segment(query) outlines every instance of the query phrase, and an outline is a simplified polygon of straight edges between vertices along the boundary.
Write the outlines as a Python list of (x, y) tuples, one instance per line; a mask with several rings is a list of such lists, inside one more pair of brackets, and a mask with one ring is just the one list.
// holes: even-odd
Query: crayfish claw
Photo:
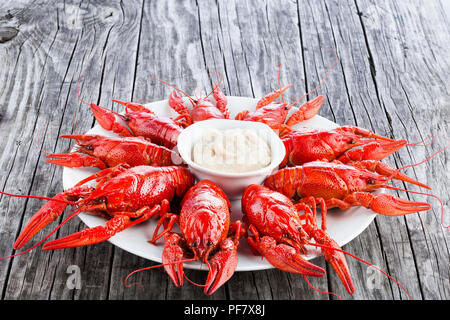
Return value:
[(362, 160), (364, 161), (354, 162), (351, 164), (354, 166), (362, 169), (366, 169), (373, 172), (376, 172), (381, 175), (387, 177), (392, 177), (398, 180), (401, 180), (410, 183), (414, 184), (427, 189), (431, 189), (430, 187), (422, 183), (417, 181), (406, 175), (402, 173), (397, 169), (392, 167), (387, 164), (377, 160)]
[(424, 211), (431, 209), (431, 205), (425, 202), (420, 202), (407, 200), (396, 197), (389, 194), (381, 193), (377, 195), (374, 195), (368, 192), (355, 192), (352, 197), (357, 201), (357, 203), (378, 213), (383, 215), (392, 216), (399, 216), (417, 212)]
[(103, 226), (99, 226), (91, 229), (85, 229), (79, 232), (66, 236), (62, 238), (53, 240), (48, 242), (43, 245), (43, 250), (50, 250), (70, 248), (82, 246), (89, 245), (104, 241), (110, 238), (110, 236), (105, 234)]
[(286, 122), (286, 126), (290, 127), (297, 124), (302, 121), (310, 119), (316, 115), (319, 111), (321, 107), (325, 100), (324, 96), (320, 95), (312, 100), (304, 103), (294, 112)]
[(354, 148), (347, 151), (340, 156), (338, 160), (344, 163), (350, 163), (355, 161), (372, 160), (381, 160), (385, 158), (404, 147), (407, 143), (407, 140), (395, 140), (391, 141), (383, 140), (361, 140), (362, 145), (358, 148)]
[(129, 221), (129, 217), (125, 216), (119, 216), (115, 216), (106, 222), (106, 226), (100, 226), (89, 228), (83, 230), (59, 239), (52, 240), (44, 244), (43, 250), (49, 250), (70, 248), (83, 246), (90, 245), (98, 243), (105, 241), (109, 239), (115, 234), (120, 231), (123, 230)]
[(215, 254), (208, 264), (210, 269), (208, 275), (205, 285), (204, 292), (207, 296), (212, 294), (227, 281), (231, 278), (234, 273), (237, 266), (238, 261), (237, 250), (237, 244), (230, 239), (225, 239), (222, 243), (220, 247), (220, 251)]
[(180, 235), (176, 233), (168, 233), (164, 236), (165, 244), (162, 255), (162, 261), (164, 265), (164, 268), (176, 287), (181, 287), (183, 284), (184, 273), (183, 268), (183, 262), (178, 263), (176, 262), (182, 261), (184, 255), (184, 251), (181, 245), (182, 239)]
[(265, 258), (275, 267), (286, 272), (288, 272), (310, 276), (321, 277), (325, 275), (325, 270), (322, 268), (313, 264), (302, 258), (298, 252), (291, 246), (284, 244), (278, 244), (277, 246), (275, 239), (265, 236), (260, 241), (260, 248)]
[(132, 102), (126, 102), (118, 100), (113, 99), (112, 101), (120, 104), (133, 111), (143, 112), (147, 113), (154, 114), (154, 112), (146, 108), (140, 104)]
[[(49, 224), (58, 218), (62, 214), (68, 204), (60, 201), (49, 201), (36, 213), (33, 216), (25, 227), (20, 234), (14, 244), (13, 248), (16, 250), (22, 247), (35, 235), (42, 229)], [(64, 192), (62, 192), (53, 197), (53, 199), (60, 200), (66, 200)]]
[(349, 294), (354, 294), (355, 292), (354, 286), (352, 280), (348, 266), (345, 256), (340, 247), (335, 240), (331, 239), (328, 234), (320, 230), (320, 239), (317, 238), (317, 235), (315, 238), (317, 242), (329, 248), (322, 247), (322, 253), (325, 259), (333, 268), (339, 277), (346, 289)]
[(257, 102), (256, 109), (258, 109), (260, 108), (268, 105), (274, 101), (283, 93), (293, 85), (291, 84), (289, 84), (268, 94), (262, 98)]
[(94, 116), (101, 127), (106, 130), (111, 131), (120, 135), (121, 136), (132, 136), (131, 132), (124, 126), (118, 122), (117, 122), (115, 117), (115, 113), (110, 110), (104, 108), (94, 104), (90, 104), (90, 108)]
[(53, 164), (72, 168), (81, 167), (95, 167), (100, 169), (104, 169), (107, 167), (104, 162), (96, 158), (96, 157), (77, 152), (73, 152), (71, 153), (62, 153), (58, 154), (54, 153), (46, 155), (46, 162)]

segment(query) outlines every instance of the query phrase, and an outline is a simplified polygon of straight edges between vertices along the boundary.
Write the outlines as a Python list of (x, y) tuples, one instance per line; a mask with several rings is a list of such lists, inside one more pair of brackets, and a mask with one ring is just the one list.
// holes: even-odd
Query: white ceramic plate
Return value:
[[(376, 216), (373, 212), (362, 207), (355, 207), (344, 211), (336, 209), (330, 210), (327, 219), (328, 233), (341, 247), (356, 237), (367, 228)], [(109, 241), (122, 249), (139, 256), (160, 263), (163, 247), (163, 240), (159, 240), (159, 245), (155, 246), (147, 242), (152, 236), (157, 220), (150, 220), (125, 230), (114, 236)], [(273, 268), (266, 260), (252, 254), (245, 239), (242, 239), (238, 251), (239, 262), (236, 271), (251, 271)], [(63, 175), (63, 183), (64, 189), (72, 187), (79, 181), (99, 170), (90, 168), (64, 168)], [(254, 110), (258, 99), (229, 96), (228, 98), (230, 112), (232, 117), (242, 110)], [(311, 119), (303, 122), (299, 126), (322, 128), (333, 128), (339, 125), (318, 115)], [(151, 103), (146, 105), (158, 115), (175, 117), (176, 113), (170, 109), (166, 100)], [(82, 213), (78, 216), (89, 227), (104, 225), (106, 220), (101, 217)], [(242, 219), (240, 200), (232, 201), (232, 220)], [(114, 137), (116, 134), (106, 131), (97, 125), (86, 133), (91, 134), (100, 134)], [(205, 266), (197, 262), (185, 263), (186, 268), (191, 269), (206, 270)], [(315, 248), (311, 248), (311, 252), (304, 258), (309, 259), (317, 257), (321, 253)], [(320, 226), (320, 213), (318, 219)]]

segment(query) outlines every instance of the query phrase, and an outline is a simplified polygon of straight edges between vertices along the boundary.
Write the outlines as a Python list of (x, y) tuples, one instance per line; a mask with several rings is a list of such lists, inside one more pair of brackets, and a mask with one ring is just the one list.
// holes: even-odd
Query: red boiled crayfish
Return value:
[[(282, 135), (292, 130), (291, 127), (305, 120), (308, 120), (317, 115), (325, 99), (321, 95), (303, 104), (295, 110), (288, 119), (288, 114), (292, 107), (305, 97), (318, 89), (325, 80), (333, 68), (337, 61), (337, 55), (336, 60), (324, 76), (319, 85), (295, 101), (287, 105), (284, 100), (283, 93), (293, 85), (291, 84), (281, 87), (280, 78), (281, 64), (279, 65), (278, 78), (279, 89), (276, 90), (268, 94), (259, 100), (256, 106), (256, 110), (252, 112), (246, 110), (241, 112), (236, 116), (235, 120), (253, 121), (262, 122), (268, 125), (279, 134)], [(280, 95), (283, 99), (283, 103), (274, 102)]]
[[(174, 120), (180, 120), (183, 126), (186, 127), (196, 122), (211, 119), (229, 119), (229, 112), (227, 106), (227, 99), (217, 84), (213, 83), (213, 90), (203, 98), (202, 97), (194, 99), (179, 89), (174, 90), (170, 95), (168, 102), (170, 107), (180, 115), (180, 116)], [(192, 109), (191, 111), (185, 106), (184, 101), (177, 93), (177, 90), (183, 93), (188, 98), (192, 105)], [(214, 100), (212, 103), (208, 98), (212, 92)]]
[[(112, 100), (126, 106), (126, 113), (122, 115), (94, 104), (89, 105), (96, 119), (102, 128), (106, 130), (111, 131), (125, 137), (134, 136), (149, 138), (152, 142), (166, 147), (172, 149), (177, 143), (178, 136), (181, 132), (182, 128), (178, 122), (170, 118), (157, 116), (154, 112), (137, 103), (118, 101), (120, 100)], [(127, 127), (116, 120), (116, 116), (126, 123)], [(133, 110), (128, 112), (128, 109)]]
[(238, 113), (235, 118), (237, 120), (263, 122), (279, 133), (290, 131), (292, 126), (300, 122), (311, 118), (317, 114), (324, 101), (324, 96), (319, 96), (314, 99), (303, 104), (288, 118), (287, 118), (289, 111), (294, 105), (294, 103), (288, 106), (287, 103), (272, 102), (277, 98), (287, 89), (292, 85), (288, 85), (275, 91), (274, 91), (259, 100), (255, 111), (251, 112), (247, 110)]
[[(111, 238), (114, 234), (148, 219), (158, 214), (163, 215), (169, 208), (169, 202), (175, 195), (181, 198), (194, 183), (194, 177), (186, 168), (177, 166), (160, 167), (140, 166), (131, 168), (127, 165), (121, 165), (105, 169), (81, 181), (77, 185), (58, 194), (43, 206), (31, 219), (22, 231), (14, 245), (14, 249), (19, 249), (26, 243), (38, 232), (61, 215), (69, 203), (78, 207), (77, 212), (84, 211), (104, 216), (109, 219), (104, 226), (89, 228), (65, 237), (48, 242), (44, 245), (43, 250), (59, 249), (82, 246), (98, 243)], [(98, 183), (95, 187), (86, 186), (85, 183), (96, 179)]]
[[(316, 210), (312, 211), (308, 206), (297, 208), (287, 196), (260, 185), (250, 185), (245, 190), (242, 199), (243, 220), (248, 226), (247, 240), (254, 253), (260, 253), (275, 267), (284, 271), (309, 276), (321, 277), (325, 275), (325, 270), (305, 260), (300, 254), (306, 253), (306, 246), (312, 238), (317, 243), (327, 247), (322, 249), (323, 257), (332, 265), (349, 293), (354, 293), (354, 288), (344, 253), (333, 249), (340, 249), (339, 245), (326, 233), (326, 224), (322, 223), (321, 229), (316, 224)], [(299, 209), (306, 211), (303, 215), (299, 215)]]
[(344, 163), (348, 163), (365, 160), (381, 160), (405, 146), (408, 142), (405, 140), (394, 140), (374, 133), (366, 129), (353, 126), (344, 126), (332, 129), (325, 129), (303, 128), (292, 130), (281, 137), (286, 149), (286, 156), (281, 166), (288, 165), (293, 166), (319, 160), (322, 161), (330, 161), (337, 160)]
[[(216, 185), (210, 181), (204, 180), (199, 182), (188, 190), (181, 203), (181, 211), (179, 215), (167, 213), (161, 217), (153, 238), (150, 242), (155, 243), (160, 237), (164, 236), (165, 244), (162, 255), (162, 261), (166, 271), (177, 287), (182, 287), (184, 276), (182, 259), (186, 257), (191, 258), (183, 262), (199, 260), (208, 266), (209, 272), (203, 292), (208, 295), (212, 294), (222, 285), (231, 278), (236, 268), (238, 260), (237, 252), (238, 242), (242, 232), (240, 221), (230, 222), (230, 203), (224, 192)], [(181, 234), (170, 231), (176, 222), (180, 225)], [(164, 231), (157, 235), (157, 231), (162, 223), (166, 224)]]
[(389, 173), (381, 170), (377, 173), (365, 169), (373, 169), (365, 165), (364, 161), (349, 165), (333, 162), (314, 161), (298, 166), (280, 169), (265, 180), (264, 185), (269, 188), (285, 195), (290, 198), (297, 198), (301, 202), (311, 203), (319, 202), (322, 206), (322, 215), (326, 214), (326, 208), (338, 207), (342, 209), (347, 209), (352, 206), (363, 206), (380, 214), (391, 216), (396, 216), (428, 210), (432, 207), (428, 203), (405, 200), (388, 194), (382, 193), (374, 195), (369, 191), (374, 191), (380, 188), (391, 188), (387, 183), (391, 177), (422, 186), (426, 186), (404, 175), (393, 169)]
[(82, 135), (61, 135), (62, 138), (76, 139), (78, 147), (75, 151), (68, 153), (53, 153), (47, 154), (47, 162), (68, 167), (95, 167), (102, 169), (116, 166), (120, 164), (127, 164), (132, 167), (141, 165), (158, 166), (169, 166), (174, 164), (172, 160), (172, 151), (162, 146), (151, 143), (148, 139), (137, 137), (132, 137), (114, 138), (97, 135), (91, 135), (86, 134)]

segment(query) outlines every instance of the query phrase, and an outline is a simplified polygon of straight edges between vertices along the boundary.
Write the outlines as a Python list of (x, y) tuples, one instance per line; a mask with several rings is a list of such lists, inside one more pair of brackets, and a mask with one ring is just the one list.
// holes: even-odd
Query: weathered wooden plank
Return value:
[[(246, 65), (248, 69), (241, 73), (237, 73), (240, 79), (245, 78), (248, 72), (251, 92), (247, 91), (247, 95), (251, 94), (255, 97), (260, 97), (277, 88), (277, 65), (282, 63), (281, 79), (283, 83), (294, 83), (285, 96), (288, 102), (302, 96), (305, 92), (305, 74), (303, 69), (302, 48), (298, 25), (297, 7), (295, 3), (287, 2), (280, 6), (273, 2), (262, 3), (255, 1), (245, 2), (237, 2), (233, 5), (228, 4), (224, 9), (220, 8), (222, 21), (237, 20), (241, 46), (233, 46), (233, 58), (235, 65)], [(275, 270), (268, 270), (251, 274), (240, 274), (229, 282), (231, 299), (240, 299), (248, 297), (249, 288), (254, 287), (250, 298), (269, 299), (300, 299), (305, 298), (328, 299), (327, 295), (317, 293), (310, 289), (301, 276), (294, 276)], [(321, 290), (327, 290), (327, 281), (326, 277), (319, 279), (311, 279), (312, 284)], [(249, 284), (245, 285), (246, 291), (239, 292), (243, 280)], [(239, 84), (242, 92), (243, 85), (241, 80)], [(244, 60), (236, 60), (242, 56)], [(237, 54), (241, 48), (242, 54)], [(223, 30), (225, 23), (221, 23)], [(251, 16), (256, 18), (249, 20)], [(321, 263), (316, 259), (315, 263)]]
[[(38, 158), (41, 154), (35, 144), (35, 136), (42, 131), (42, 141), (44, 150), (55, 151), (68, 150), (69, 142), (58, 138), (58, 134), (75, 132), (74, 117), (76, 116), (78, 129), (83, 132), (89, 129), (94, 122), (88, 107), (77, 100), (77, 80), (83, 76), (81, 91), (84, 100), (105, 103), (113, 97), (114, 92), (131, 92), (134, 74), (133, 69), (135, 62), (137, 39), (135, 30), (140, 26), (137, 17), (142, 6), (138, 2), (125, 8), (118, 2), (107, 6), (97, 3), (76, 3), (56, 6), (57, 10), (50, 6), (39, 4), (35, 7), (19, 8), (16, 18), (23, 21), (20, 28), (32, 30), (28, 37), (43, 44), (22, 44), (20, 51), (28, 53), (21, 63), (25, 66), (37, 64), (36, 68), (23, 75), (24, 79), (40, 78), (43, 70), (42, 82), (36, 81), (38, 88), (43, 88), (42, 97), (29, 101), (30, 105), (37, 109), (34, 121), (41, 125), (33, 130), (16, 122), (18, 130), (23, 130), (28, 145), (26, 157)], [(27, 297), (62, 299), (107, 298), (113, 248), (110, 244), (106, 243), (86, 248), (74, 249), (48, 253), (37, 249), (26, 256), (15, 258), (9, 273), (7, 286), (4, 291), (6, 299), (15, 299)], [(54, 194), (62, 190), (61, 181), (61, 169), (47, 164), (41, 160), (38, 164), (36, 160), (24, 168), (37, 176), (30, 190), (18, 190), (4, 189), (19, 193)], [(65, 272), (70, 265), (75, 265), (80, 268), (82, 279), (82, 289), (74, 291), (66, 287), (66, 280), (69, 275)], [(77, 218), (58, 231), (57, 236), (63, 236), (79, 230), (82, 225)], [(24, 207), (24, 223), (42, 205), (42, 201), (30, 201), (33, 205)], [(8, 183), (18, 186), (29, 184), (31, 174), (23, 176), (23, 181), (17, 181), (16, 176), (12, 176)], [(16, 231), (10, 232), (8, 241), (3, 242), (11, 244), (18, 233), (21, 220), (17, 220), (12, 226)], [(14, 163), (12, 170), (24, 170), (19, 161), (16, 169)], [(27, 113), (19, 111), (18, 117)], [(17, 82), (18, 77), (12, 81)]]
[[(143, 15), (141, 25), (139, 48), (137, 60), (136, 77), (133, 95), (133, 101), (150, 101), (167, 99), (173, 89), (154, 80), (150, 76), (156, 77), (174, 84), (189, 93), (199, 90), (208, 90), (207, 73), (204, 63), (200, 38), (197, 5), (192, 2), (183, 2), (169, 1), (167, 2), (145, 2), (143, 8)], [(132, 278), (144, 285), (144, 291), (137, 287), (133, 287), (123, 290), (121, 286), (124, 276), (135, 269), (151, 265), (148, 260), (131, 258), (136, 267), (124, 268), (123, 260), (130, 260), (130, 255), (122, 251), (118, 251), (114, 258), (113, 265), (113, 276), (111, 282), (114, 286), (110, 298), (132, 299), (137, 298), (164, 299), (184, 299), (188, 298), (211, 299), (225, 298), (225, 292), (223, 287), (211, 297), (204, 296), (202, 289), (186, 283), (181, 289), (174, 286), (162, 268), (140, 273)], [(188, 277), (197, 283), (204, 283), (206, 278), (206, 272), (187, 272)]]
[[(320, 94), (326, 94), (329, 108), (322, 108), (320, 114), (328, 118), (334, 118), (337, 123), (342, 125), (346, 124), (356, 125), (373, 130), (380, 134), (389, 135), (386, 124), (377, 115), (382, 114), (376, 98), (376, 89), (371, 78), (367, 49), (363, 33), (355, 7), (351, 2), (341, 2), (331, 1), (314, 4), (302, 0), (299, 4), (300, 24), (308, 58), (305, 60), (308, 78), (310, 83), (318, 83), (322, 76), (317, 70), (317, 65), (326, 63), (331, 66), (334, 58), (333, 49), (337, 53), (339, 61), (322, 87), (318, 90)], [(378, 231), (375, 224), (371, 224), (358, 238), (346, 245), (344, 249), (386, 270), (382, 246), (378, 238)], [(383, 280), (375, 290), (368, 287), (368, 276), (370, 272), (367, 266), (351, 258), (347, 258), (352, 275), (356, 292), (353, 299), (392, 299), (392, 294), (388, 281)], [(330, 276), (330, 290), (345, 298), (349, 297), (335, 273), (331, 271)], [(414, 283), (414, 269), (406, 278), (410, 283)], [(401, 229), (401, 225), (396, 224), (397, 228), (396, 234), (407, 232), (405, 228)]]
[[(83, 99), (111, 107), (110, 99), (145, 101), (165, 99), (172, 89), (151, 79), (150, 75), (166, 80), (189, 92), (211, 90), (211, 81), (218, 77), (209, 71), (217, 70), (225, 74), (222, 87), (226, 94), (259, 97), (277, 87), (277, 64), (283, 63), (281, 83), (295, 83), (286, 95), (288, 102), (315, 87), (334, 60), (332, 49), (337, 51), (339, 62), (317, 94), (326, 94), (327, 101), (320, 114), (341, 124), (356, 124), (393, 137), (419, 141), (430, 135), (445, 136), (448, 131), (448, 71), (449, 61), (446, 55), (450, 28), (441, 3), (420, 1), (407, 5), (390, 2), (351, 1), (295, 2), (225, 1), (141, 1), (110, 3), (76, 1), (58, 5), (25, 2), (2, 3), (0, 13), (0, 80), (3, 85), (0, 95), (1, 172), (0, 181), (3, 191), (51, 195), (61, 190), (61, 169), (46, 164), (36, 144), (36, 136), (40, 134), (44, 151), (60, 151), (69, 149), (69, 142), (57, 138), (60, 133), (75, 132), (74, 115), (81, 133), (95, 124), (88, 108), (77, 99), (77, 81), (82, 75), (81, 94)], [(24, 256), (0, 261), (0, 280), (3, 299), (334, 299), (310, 289), (302, 277), (275, 270), (238, 273), (212, 297), (205, 297), (200, 288), (187, 284), (181, 289), (174, 287), (162, 268), (136, 274), (130, 281), (140, 281), (144, 286), (123, 287), (123, 280), (132, 270), (155, 264), (105, 243), (91, 247), (50, 252), (37, 249)], [(440, 226), (440, 210), (435, 208), (432, 213), (399, 218), (377, 217), (376, 222), (344, 248), (386, 270), (408, 289), (414, 298), (445, 299), (449, 297), (448, 236)], [(42, 201), (10, 198), (1, 196), (0, 256), (11, 254), (12, 243), (25, 222), (42, 205)], [(393, 283), (381, 278), (361, 263), (348, 258), (357, 291), (353, 299), (406, 299), (406, 295)], [(431, 185), (443, 199), (448, 212), (448, 186), (448, 155), (444, 153), (423, 166), (406, 170), (409, 174)], [(436, 144), (429, 147), (409, 147), (387, 162), (398, 166), (420, 161), (439, 148)], [(320, 258), (313, 261), (327, 269), (327, 278), (309, 280), (320, 290), (334, 292), (349, 299), (333, 270)], [(66, 283), (69, 265), (80, 266), (82, 289), (69, 291)], [(85, 227), (75, 218), (52, 237), (68, 235)], [(206, 272), (187, 271), (189, 278), (198, 283), (204, 283)], [(421, 196), (400, 194), (411, 199), (427, 200)], [(446, 172), (446, 180), (434, 180), (442, 171)]]
[[(396, 137), (405, 137), (412, 141), (419, 141), (430, 136), (437, 136), (440, 142), (427, 147), (409, 147), (399, 152), (396, 162), (399, 166), (420, 162), (445, 145), (449, 128), (449, 90), (448, 86), (449, 72), (450, 60), (444, 52), (448, 51), (449, 31), (448, 20), (439, 1), (417, 1), (408, 5), (404, 3), (357, 1), (374, 66), (373, 78), (377, 86), (379, 100), (389, 116)], [(419, 200), (428, 201), (434, 206), (432, 211), (404, 217), (408, 230), (408, 240), (414, 255), (414, 261), (420, 284), (420, 293), (424, 299), (449, 299), (449, 246), (448, 229), (441, 228), (441, 212), (438, 201), (423, 196), (403, 194), (402, 196)], [(444, 212), (448, 212), (448, 152), (440, 154), (425, 164), (405, 171), (409, 174), (426, 183), (434, 189), (433, 193), (440, 197), (445, 205)], [(382, 233), (382, 240), (388, 254), (394, 258), (391, 264), (403, 266), (405, 242), (389, 233)], [(409, 190), (422, 191), (419, 188), (408, 186)], [(449, 225), (447, 214), (444, 218), (444, 225)], [(382, 227), (388, 227), (387, 223)], [(440, 172), (446, 173), (441, 176)]]

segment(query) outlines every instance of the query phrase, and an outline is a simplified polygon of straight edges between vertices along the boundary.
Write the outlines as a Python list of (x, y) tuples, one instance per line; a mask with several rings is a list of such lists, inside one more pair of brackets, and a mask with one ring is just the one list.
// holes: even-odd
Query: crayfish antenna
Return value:
[[(362, 161), (361, 163), (365, 168), (369, 170), (376, 171), (380, 174), (387, 177), (386, 182), (394, 178), (400, 180), (414, 184), (431, 190), (430, 187), (411, 178), (400, 172), (402, 170), (409, 167), (414, 167), (422, 164), (427, 162), (438, 154), (446, 150), (448, 146), (440, 150), (439, 150), (424, 160), (417, 163), (403, 166), (397, 169), (395, 169), (385, 164), (375, 162), (375, 165), (369, 161)], [(441, 202), (442, 201), (438, 198), (436, 196), (424, 193), (417, 193), (435, 197)], [(385, 188), (396, 189), (388, 185), (384, 185)], [(413, 193), (412, 191), (400, 189), (395, 190), (401, 190)], [(373, 167), (370, 170), (369, 167)]]
[[(193, 258), (194, 259), (181, 260), (173, 262), (160, 264), (158, 265), (147, 267), (141, 268), (133, 271), (127, 275), (124, 281), (124, 286), (126, 287), (130, 287), (137, 284), (142, 285), (141, 283), (137, 283), (127, 284), (128, 279), (134, 274), (139, 272), (148, 270), (156, 268), (164, 267), (176, 264), (180, 264), (190, 262), (197, 260)], [(185, 277), (186, 279), (188, 278), (186, 277)], [(188, 281), (190, 281), (189, 278)]]
[(283, 91), (281, 91), (282, 87), (281, 86), (281, 70), (282, 64), (281, 62), (278, 66), (277, 64), (278, 70), (278, 83), (279, 89), (281, 92), (281, 97), (284, 104), (285, 102), (286, 104), (284, 96)]
[(171, 84), (167, 82), (153, 76), (148, 76), (151, 78), (169, 86), (173, 88), (181, 93), (187, 97), (190, 101), (193, 106), (195, 105), (195, 100), (190, 96), (182, 90)]
[(399, 180), (413, 184), (417, 185), (430, 190), (430, 187), (400, 172), (400, 170), (392, 167), (378, 160), (364, 160), (362, 161), (357, 161), (350, 164), (353, 166), (359, 168), (368, 170), (372, 172), (376, 172), (381, 175), (387, 177), (386, 182), (393, 178)]
[(80, 95), (81, 83), (81, 78), (82, 80), (81, 74), (78, 80), (77, 96), (79, 101), (83, 103), (84, 104), (89, 105), (91, 104), (87, 102), (82, 99)]
[(209, 73), (215, 72), (219, 74), (220, 78), (219, 82), (216, 84), (214, 81), (212, 85), (213, 88), (211, 92), (205, 97), (205, 99), (212, 93), (216, 102), (216, 107), (221, 111), (225, 118), (225, 119), (229, 119), (230, 115), (230, 113), (227, 106), (228, 104), (226, 97), (222, 91), (219, 86), (222, 83), (223, 79), (222, 73), (216, 70), (214, 70)]
[(289, 109), (300, 101), (304, 98), (312, 93), (321, 87), (324, 82), (331, 72), (334, 67), (338, 61), (339, 60), (336, 52), (333, 50), (334, 53), (336, 58), (332, 65), (329, 69), (325, 75), (321, 80), (318, 86), (308, 92), (301, 97), (296, 100), (289, 105), (288, 109)]
[(336, 296), (338, 299), (343, 300), (338, 294), (331, 292), (322, 291), (314, 287), (309, 281), (307, 277), (307, 276), (303, 275), (305, 276), (303, 276), (307, 284), (314, 290), (320, 293), (332, 295)]
[(212, 70), (214, 71), (209, 72), (209, 74), (214, 73), (215, 73), (219, 74), (220, 78), (219, 82), (217, 84), (213, 82), (213, 88), (210, 93), (206, 95), (204, 99), (207, 99), (209, 96), (217, 91), (220, 91), (221, 93), (219, 86), (223, 81), (223, 77), (222, 73), (216, 70)]
[(396, 280), (391, 276), (385, 272), (381, 269), (374, 265), (346, 251), (336, 247), (334, 247), (327, 245), (309, 242), (308, 244), (314, 246), (321, 247), (319, 248), (337, 251), (350, 256), (358, 260), (359, 261), (364, 263), (376, 269), (393, 281), (406, 293), (408, 297), (412, 300), (412, 298), (406, 289)]

